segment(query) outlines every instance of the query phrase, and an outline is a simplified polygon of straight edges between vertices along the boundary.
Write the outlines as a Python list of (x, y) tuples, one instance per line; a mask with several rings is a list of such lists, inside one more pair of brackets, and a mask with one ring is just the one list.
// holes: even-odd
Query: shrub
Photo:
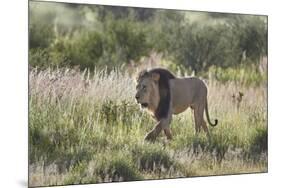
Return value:
[(133, 164), (129, 156), (124, 153), (120, 153), (111, 151), (110, 153), (106, 153), (102, 155), (97, 156), (94, 163), (94, 174), (100, 178), (103, 182), (120, 181), (127, 181), (140, 180), (141, 178), (136, 168)]
[(258, 155), (256, 154), (261, 154), (263, 152), (267, 152), (268, 146), (268, 132), (266, 127), (260, 127), (262, 128), (257, 128), (253, 137), (251, 140), (250, 147), (250, 151), (253, 156)]
[(139, 58), (145, 55), (148, 55), (148, 52), (150, 52), (151, 47), (148, 40), (147, 42), (147, 35), (149, 31), (142, 23), (135, 22), (135, 20), (125, 19), (121, 20), (112, 20), (108, 21), (108, 25), (106, 31), (105, 29), (105, 33), (108, 37), (108, 41), (111, 46), (113, 46), (113, 52), (117, 52), (120, 51), (123, 56), (121, 62), (129, 63), (130, 60), (135, 60), (135, 61), (139, 60)]
[(41, 22), (34, 22), (36, 23), (31, 23), (29, 27), (29, 47), (30, 49), (41, 48), (45, 48), (49, 47), (51, 43), (52, 43), (55, 37), (53, 29), (53, 25), (49, 24), (39, 23)]
[(106, 45), (106, 41), (104, 41), (103, 35), (98, 32), (95, 31), (91, 32), (83, 32), (80, 34), (74, 37), (70, 40), (66, 42), (65, 49), (61, 52), (64, 53), (69, 60), (69, 64), (72, 66), (79, 66), (82, 70), (86, 68), (92, 69), (98, 64), (99, 58), (103, 57), (104, 46)]
[(202, 73), (199, 74), (203, 76), (210, 79), (214, 79), (220, 82), (225, 83), (231, 81), (236, 82), (234, 83), (240, 84), (246, 86), (255, 85), (253, 86), (258, 86), (266, 83), (267, 79), (267, 75), (264, 74), (255, 69), (253, 66), (247, 66), (243, 65), (235, 68), (230, 67), (226, 68), (222, 68), (218, 66), (213, 66), (208, 69), (208, 72)]
[(65, 184), (73, 184), (90, 183), (95, 183), (98, 181), (94, 178), (96, 177), (90, 177), (92, 178), (87, 177), (87, 163), (78, 163), (78, 164), (71, 166), (70, 170), (69, 168), (69, 173), (66, 177), (65, 180)]
[(29, 52), (29, 66), (34, 67), (39, 67), (41, 69), (45, 69), (49, 67), (50, 67), (50, 57), (48, 51), (46, 49), (42, 49), (39, 48), (35, 49), (31, 49)]
[(161, 171), (161, 169), (168, 169), (173, 165), (173, 161), (172, 160), (166, 151), (162, 148), (156, 145), (149, 144), (145, 144), (143, 145), (134, 147), (132, 152), (133, 154), (133, 160), (138, 164), (138, 168), (141, 170), (148, 171)]
[[(100, 110), (101, 116), (104, 121), (105, 119), (105, 123), (112, 126), (117, 125), (132, 125), (134, 120), (131, 116), (132, 116), (132, 114), (137, 112), (138, 111), (138, 107), (136, 104), (128, 102), (125, 100), (118, 102), (110, 100), (105, 100), (101, 105)], [(139, 114), (140, 116), (140, 113), (136, 113)]]

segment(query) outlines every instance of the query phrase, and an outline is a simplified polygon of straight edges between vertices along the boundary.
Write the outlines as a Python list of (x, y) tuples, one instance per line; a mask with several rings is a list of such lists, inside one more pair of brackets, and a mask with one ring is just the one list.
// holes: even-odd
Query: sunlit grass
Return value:
[[(209, 89), (208, 100), (211, 119), (218, 118), (219, 124), (215, 127), (209, 127), (213, 141), (209, 143), (204, 132), (200, 133), (198, 139), (195, 139), (193, 113), (189, 110), (174, 117), (171, 126), (174, 140), (168, 142), (163, 133), (158, 137), (155, 143), (148, 143), (143, 141), (144, 135), (153, 127), (154, 122), (146, 112), (142, 111), (134, 101), (135, 86), (132, 78), (127, 74), (117, 70), (109, 72), (103, 71), (98, 71), (90, 73), (86, 71), (82, 73), (73, 69), (65, 69), (38, 71), (34, 69), (30, 71), (29, 110), (29, 142), (30, 186), (73, 184), (139, 180), (144, 179), (156, 179), (242, 173), (267, 172), (267, 123), (266, 88), (262, 85), (256, 86), (230, 81), (222, 83), (212, 80), (207, 80)], [(244, 96), (238, 109), (237, 101), (233, 100), (232, 95), (240, 91), (244, 92)]]

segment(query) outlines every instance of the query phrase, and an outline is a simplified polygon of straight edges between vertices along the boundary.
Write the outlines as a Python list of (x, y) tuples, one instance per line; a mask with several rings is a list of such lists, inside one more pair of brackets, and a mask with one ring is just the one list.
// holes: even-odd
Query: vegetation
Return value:
[[(124, 181), (246, 173), (267, 172), (267, 19), (263, 16), (259, 16), (133, 8), (89, 5), (67, 4), (30, 1), (29, 42), (29, 186), (41, 186)], [(141, 110), (134, 100), (135, 90), (133, 75), (140, 69), (153, 66), (160, 66), (168, 68), (179, 76), (196, 75), (204, 79), (208, 86), (208, 99), (211, 118), (218, 118), (219, 122), (218, 126), (210, 129), (213, 141), (209, 143), (203, 131), (196, 140), (193, 116), (190, 110), (174, 117), (171, 125), (173, 140), (168, 142), (163, 133), (154, 143), (144, 142), (144, 135), (156, 124), (147, 113)]]
[[(138, 63), (141, 58), (145, 56), (149, 56), (152, 51), (163, 54), (164, 58), (171, 61), (176, 65), (194, 71), (197, 75), (206, 71), (212, 66), (224, 68), (235, 68), (242, 65), (244, 66), (259, 65), (261, 58), (267, 54), (267, 18), (263, 16), (255, 16), (247, 15), (211, 13), (165, 10), (117, 7), (90, 5), (67, 4), (40, 2), (30, 2), (30, 65), (34, 67), (46, 68), (47, 67), (72, 67), (79, 66), (82, 71), (86, 68), (93, 70), (98, 67), (106, 66), (110, 68), (127, 65), (132, 62)], [(44, 53), (43, 58), (48, 58), (48, 63), (41, 64), (42, 60), (38, 60), (38, 54)]]
[[(164, 134), (154, 143), (144, 142), (143, 138), (155, 123), (148, 114), (140, 110), (134, 100), (134, 83), (131, 77), (127, 74), (117, 70), (106, 73), (106, 71), (96, 72), (91, 74), (87, 71), (81, 73), (72, 69), (61, 69), (40, 71), (33, 69), (30, 73), (29, 119), (30, 163), (30, 186), (107, 182), (112, 181), (128, 181), (146, 179), (183, 177), (243, 173), (267, 171), (267, 123), (266, 90), (263, 86), (249, 87), (241, 83), (228, 82), (224, 85), (214, 80), (209, 80), (209, 104), (211, 112), (211, 117), (218, 117), (220, 122), (218, 126), (210, 129), (212, 136), (212, 143), (208, 143), (207, 136), (203, 133), (199, 135), (199, 141), (195, 141), (192, 113), (188, 111), (180, 115), (175, 116), (171, 126), (174, 137), (171, 142), (167, 142)], [(231, 95), (237, 91), (243, 91), (245, 95), (239, 107)]]

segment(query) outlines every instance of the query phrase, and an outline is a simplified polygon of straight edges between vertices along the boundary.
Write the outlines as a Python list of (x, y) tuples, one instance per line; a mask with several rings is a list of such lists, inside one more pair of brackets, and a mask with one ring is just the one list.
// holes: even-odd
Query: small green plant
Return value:
[(136, 147), (132, 150), (134, 162), (138, 164), (138, 168), (143, 171), (158, 171), (162, 169), (160, 168), (169, 169), (173, 164), (173, 162), (169, 155), (165, 149), (160, 147), (157, 145), (146, 144), (144, 145), (138, 146)]
[(253, 155), (257, 155), (263, 152), (267, 152), (268, 142), (268, 132), (266, 127), (260, 127), (262, 128), (257, 128), (253, 137), (251, 141), (251, 145), (250, 150)]
[(208, 71), (208, 73), (204, 73), (210, 78), (213, 78), (223, 83), (228, 83), (226, 82), (232, 81), (238, 84), (249, 86), (252, 85), (258, 86), (266, 83), (267, 79), (266, 74), (264, 74), (252, 66), (243, 66), (236, 68), (224, 68), (212, 66)]
[(106, 153), (102, 155), (96, 157), (95, 168), (94, 174), (98, 177), (102, 179), (101, 180), (106, 182), (117, 181), (125, 181), (140, 180), (141, 176), (132, 162), (129, 156), (125, 154), (126, 155), (117, 152), (113, 152), (114, 154), (113, 156), (112, 153)]

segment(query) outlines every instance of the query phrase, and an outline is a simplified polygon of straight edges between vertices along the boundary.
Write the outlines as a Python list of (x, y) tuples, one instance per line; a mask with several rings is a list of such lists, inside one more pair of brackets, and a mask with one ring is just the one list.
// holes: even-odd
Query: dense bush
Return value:
[[(174, 36), (174, 40), (170, 40), (168, 44), (168, 50), (172, 56), (172, 60), (176, 63), (180, 65), (184, 65), (186, 68), (190, 67), (196, 73), (199, 71), (205, 71), (212, 65), (225, 66), (228, 57), (226, 45), (225, 35), (226, 29), (222, 27), (203, 26), (196, 24), (185, 24), (181, 29), (181, 31)], [(220, 33), (220, 35), (217, 34)]]
[(159, 145), (154, 145), (146, 144), (148, 145), (139, 146), (135, 147), (132, 152), (133, 154), (133, 158), (135, 162), (138, 166), (139, 170), (146, 171), (160, 171), (164, 169), (169, 169), (173, 164), (173, 162), (169, 155), (165, 149), (158, 146)]
[(266, 21), (261, 18), (252, 16), (245, 17), (236, 15), (231, 17), (227, 17), (223, 20), (209, 19), (210, 23), (195, 21), (197, 22), (192, 21), (187, 18), (184, 19), (184, 14), (179, 13), (174, 16), (166, 16), (164, 20), (161, 16), (162, 24), (160, 24), (161, 32), (160, 36), (157, 40), (162, 41), (161, 46), (157, 46), (160, 51), (164, 50), (172, 61), (178, 65), (182, 65), (187, 68), (191, 68), (196, 73), (208, 70), (209, 67), (214, 65), (222, 68), (235, 67), (239, 66), (241, 64), (246, 64), (248, 65), (260, 63), (260, 58), (267, 55), (267, 34)]
[[(124, 7), (119, 7), (93, 6), (89, 5), (79, 6), (61, 6), (61, 8), (50, 7), (50, 3), (44, 10), (43, 13), (31, 6), (30, 29), (29, 45), (30, 49), (30, 65), (45, 68), (49, 66), (61, 67), (68, 66), (78, 66), (82, 69), (88, 68), (93, 69), (102, 66), (106, 66), (110, 68), (127, 64), (132, 61), (137, 62), (143, 57), (148, 55), (153, 51), (164, 54), (164, 58), (171, 61), (174, 64), (195, 71), (195, 73), (207, 71), (211, 66), (215, 66), (223, 68), (236, 67), (242, 64), (248, 65), (260, 63), (260, 58), (267, 55), (267, 21), (265, 17), (245, 15), (208, 14), (200, 13), (202, 19), (195, 19), (191, 16), (196, 13), (168, 10), (144, 9)], [(63, 18), (61, 12), (66, 12)], [(39, 55), (43, 53), (42, 60)], [(48, 61), (43, 63), (47, 57)], [(32, 4), (37, 5), (33, 1)]]
[(39, 23), (41, 22), (37, 22), (35, 23), (31, 23), (29, 27), (29, 48), (33, 49), (36, 48), (47, 48), (53, 41), (55, 36), (54, 35), (53, 26), (49, 24)]
[(140, 180), (141, 176), (134, 165), (129, 156), (124, 155), (124, 153), (120, 153), (115, 152), (112, 156), (112, 153), (106, 153), (108, 154), (98, 156), (97, 160), (97, 164), (95, 166), (95, 175), (99, 177), (103, 182), (122, 181), (127, 181)]

